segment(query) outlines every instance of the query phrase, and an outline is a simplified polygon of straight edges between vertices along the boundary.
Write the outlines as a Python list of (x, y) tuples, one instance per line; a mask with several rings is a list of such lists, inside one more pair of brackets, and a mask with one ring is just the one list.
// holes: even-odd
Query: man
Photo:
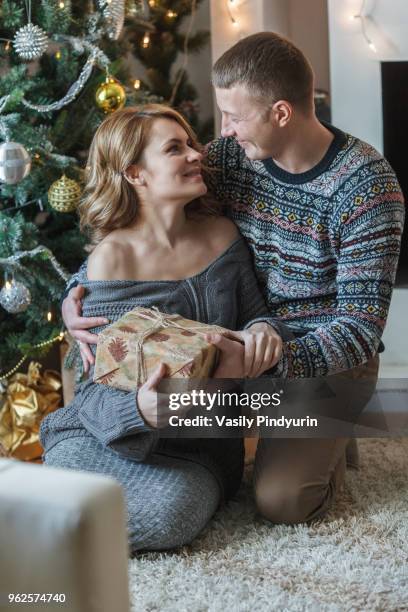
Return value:
[[(402, 194), (393, 170), (371, 146), (331, 126), (320, 123), (314, 112), (313, 93), (313, 72), (306, 58), (291, 42), (271, 32), (264, 32), (243, 39), (222, 55), (214, 65), (213, 80), (218, 105), (222, 114), (222, 137), (208, 146), (208, 165), (216, 170), (211, 173), (213, 192), (237, 224), (252, 250), (256, 271), (268, 305), (273, 315), (282, 319), (295, 334), (295, 339), (285, 344), (276, 371), (284, 378), (303, 378), (336, 375), (370, 380), (374, 390), (378, 369), (378, 350), (388, 311), (398, 259), (404, 214)], [(320, 517), (326, 512), (344, 478), (346, 439), (288, 439), (260, 440), (255, 463), (255, 496), (260, 512), (273, 522), (293, 524)], [(75, 337), (85, 342), (91, 338), (79, 329), (97, 324), (79, 319), (81, 289), (75, 288), (75, 300), (65, 300), (64, 309), (66, 324)]]

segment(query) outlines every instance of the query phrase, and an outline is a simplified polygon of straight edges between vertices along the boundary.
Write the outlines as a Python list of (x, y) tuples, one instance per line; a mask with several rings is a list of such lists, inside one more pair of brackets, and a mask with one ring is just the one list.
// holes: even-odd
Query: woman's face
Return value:
[(140, 194), (147, 201), (172, 201), (185, 204), (205, 194), (207, 190), (201, 174), (201, 163), (202, 157), (201, 153), (194, 149), (187, 133), (175, 120), (160, 118), (154, 121), (150, 132), (148, 144), (145, 148), (139, 165), (137, 166)]

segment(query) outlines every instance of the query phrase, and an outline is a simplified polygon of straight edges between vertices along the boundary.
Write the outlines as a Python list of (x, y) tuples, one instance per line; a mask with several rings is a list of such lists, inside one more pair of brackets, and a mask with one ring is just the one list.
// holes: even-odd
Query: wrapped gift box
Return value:
[(39, 430), (42, 419), (49, 413), (53, 411), (61, 404), (61, 377), (56, 371), (48, 370), (41, 373), (41, 365), (36, 362), (30, 362), (27, 374), (17, 372), (7, 381), (7, 385), (2, 394), (0, 388), (0, 456), (11, 456), (21, 460), (28, 461), (41, 457), (43, 450), (39, 441)]
[(146, 381), (160, 363), (165, 363), (168, 369), (167, 376), (175, 378), (205, 378), (211, 376), (217, 361), (217, 348), (206, 341), (205, 336), (210, 333), (227, 333), (226, 329), (213, 325), (208, 325), (183, 318), (178, 315), (169, 315), (161, 312), (156, 309), (136, 308), (122, 317), (99, 334), (94, 375), (94, 382), (112, 386), (124, 390), (134, 390)]

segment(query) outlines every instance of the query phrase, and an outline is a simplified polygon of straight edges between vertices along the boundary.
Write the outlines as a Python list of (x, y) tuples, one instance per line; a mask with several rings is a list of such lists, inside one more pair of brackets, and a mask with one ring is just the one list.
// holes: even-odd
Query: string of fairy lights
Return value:
[(366, 0), (362, 0), (361, 6), (359, 11), (355, 14), (350, 15), (350, 21), (359, 21), (362, 35), (366, 43), (370, 49), (373, 53), (377, 53), (377, 49), (376, 46), (367, 33), (367, 24), (371, 19), (370, 14), (366, 12), (365, 8), (366, 4)]
[[(372, 20), (370, 12), (366, 8), (366, 0), (362, 0), (359, 11), (349, 16), (350, 21), (359, 22), (361, 34), (368, 47), (373, 53), (377, 53), (377, 48), (375, 44), (368, 34), (368, 25)], [(242, 3), (242, 0), (225, 0), (226, 11), (230, 22), (234, 29), (239, 30), (240, 26), (240, 21), (239, 8)]]
[(232, 25), (236, 28), (238, 28), (239, 24), (238, 18), (237, 17), (235, 11), (236, 8), (238, 3), (237, 0), (227, 0), (226, 6), (228, 14), (230, 20)]
[[(39, 349), (44, 348), (58, 342), (62, 342), (64, 340), (66, 333), (62, 331), (56, 336), (46, 341), (36, 344), (31, 347), (33, 349)], [(3, 381), (7, 381), (8, 378), (17, 372), (21, 365), (25, 362), (29, 355), (25, 353), (14, 367), (7, 372), (0, 375), (0, 383)]]

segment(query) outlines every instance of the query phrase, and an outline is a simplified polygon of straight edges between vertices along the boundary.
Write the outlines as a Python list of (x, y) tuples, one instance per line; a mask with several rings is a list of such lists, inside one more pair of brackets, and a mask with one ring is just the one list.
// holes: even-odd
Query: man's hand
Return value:
[(207, 337), (207, 341), (216, 346), (220, 352), (220, 359), (217, 367), (213, 375), (213, 378), (244, 378), (244, 355), (245, 349), (242, 343), (219, 334), (209, 334)]
[(85, 372), (88, 372), (90, 365), (94, 363), (94, 357), (88, 345), (89, 344), (96, 344), (98, 340), (98, 336), (87, 331), (87, 329), (107, 324), (110, 320), (100, 317), (82, 317), (82, 299), (85, 293), (85, 287), (78, 285), (70, 290), (62, 305), (62, 316), (65, 324), (71, 336), (77, 340), (79, 344), (82, 359)]
[(265, 371), (275, 366), (279, 360), (282, 352), (283, 341), (279, 334), (275, 330), (274, 328), (266, 323), (256, 323), (243, 331), (229, 331), (228, 336), (244, 343), (245, 348), (243, 376), (253, 378), (260, 376)]

